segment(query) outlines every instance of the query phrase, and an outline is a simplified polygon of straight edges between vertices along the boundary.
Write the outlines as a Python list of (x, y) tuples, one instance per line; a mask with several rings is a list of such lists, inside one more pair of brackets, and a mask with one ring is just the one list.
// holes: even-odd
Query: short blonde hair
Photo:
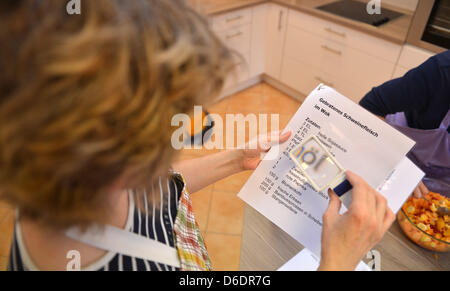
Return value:
[(17, 207), (22, 215), (57, 228), (64, 228), (75, 225), (85, 226), (105, 218), (108, 211), (104, 206), (105, 197), (113, 184), (123, 179), (128, 187), (146, 186), (158, 175), (167, 171), (174, 152), (170, 144), (170, 138), (173, 131), (169, 122), (174, 114), (189, 112), (195, 104), (202, 104), (209, 98), (214, 98), (220, 91), (227, 75), (233, 67), (230, 52), (210, 30), (205, 20), (181, 0), (147, 0), (143, 1), (113, 0), (82, 1), (81, 15), (67, 15), (66, 1), (56, 0), (26, 1), (7, 1), (0, 3), (0, 67), (3, 71), (0, 75), (0, 198), (5, 199)]

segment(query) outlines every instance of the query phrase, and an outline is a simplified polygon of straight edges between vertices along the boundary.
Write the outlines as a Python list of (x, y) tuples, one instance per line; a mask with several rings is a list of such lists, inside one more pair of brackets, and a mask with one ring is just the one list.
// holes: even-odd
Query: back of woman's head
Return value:
[(0, 109), (0, 198), (5, 199), (17, 207), (22, 215), (58, 228), (74, 225), (82, 226), (104, 218), (107, 210), (103, 205), (108, 192), (118, 180), (131, 187), (141, 186), (151, 182), (155, 176), (167, 170), (173, 151), (170, 142), (172, 130), (169, 122), (174, 114), (189, 111), (194, 104), (201, 104), (218, 93), (231, 66), (230, 53), (208, 28), (206, 22), (181, 0), (109, 0), (81, 1), (81, 14), (69, 15), (66, 10), (67, 1), (55, 0), (7, 0), (0, 3)]

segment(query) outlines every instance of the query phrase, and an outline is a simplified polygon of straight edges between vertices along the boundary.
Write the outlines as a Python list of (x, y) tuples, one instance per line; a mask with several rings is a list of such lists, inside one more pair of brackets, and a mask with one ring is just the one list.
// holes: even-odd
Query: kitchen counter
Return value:
[[(245, 206), (244, 223), (242, 237), (240, 267), (240, 271), (272, 271), (278, 269), (303, 249), (302, 245), (258, 212), (249, 206)], [(406, 271), (410, 270), (415, 271), (419, 270), (440, 271), (450, 270), (450, 253), (436, 253), (423, 249), (409, 240), (402, 232), (397, 221), (392, 226), (381, 241), (372, 249), (378, 252), (380, 261), (376, 262), (381, 270), (394, 271)], [(363, 260), (369, 264), (370, 257)]]
[(206, 15), (211, 16), (234, 10), (243, 8), (263, 3), (270, 2), (267, 0), (188, 0), (199, 12)]
[(234, 10), (259, 4), (272, 2), (281, 5), (328, 20), (347, 27), (358, 30), (383, 39), (399, 44), (405, 44), (409, 29), (413, 16), (412, 12), (393, 7), (383, 3), (383, 7), (403, 13), (404, 15), (379, 27), (375, 27), (368, 24), (356, 21), (319, 10), (317, 7), (336, 1), (337, 0), (189, 0), (201, 12), (210, 16)]

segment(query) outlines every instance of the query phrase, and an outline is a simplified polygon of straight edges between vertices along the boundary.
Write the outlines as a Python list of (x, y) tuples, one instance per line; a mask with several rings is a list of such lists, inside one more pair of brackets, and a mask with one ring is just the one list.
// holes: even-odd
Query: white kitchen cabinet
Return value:
[(392, 63), (396, 63), (402, 48), (402, 46), (373, 36), (335, 23), (294, 10), (289, 10), (288, 27), (296, 27), (319, 37), (350, 47), (365, 53), (365, 54), (374, 56)]
[(429, 51), (424, 50), (420, 48), (409, 45), (405, 45), (402, 50), (398, 63), (398, 65), (406, 69), (411, 69), (416, 67), (422, 64), (423, 63), (435, 54)]
[(291, 88), (304, 94), (308, 94), (321, 83), (322, 83), (335, 89), (342, 94), (356, 102), (358, 102), (370, 89), (370, 87), (361, 88), (350, 83), (340, 76), (333, 75), (313, 65), (299, 61), (286, 55), (284, 59), (281, 79), (283, 83), (287, 85)]
[(311, 92), (319, 83), (323, 83), (331, 87), (334, 87), (336, 82), (335, 78), (327, 73), (322, 71), (318, 68), (306, 63), (304, 63), (296, 59), (286, 56), (284, 59), (282, 74), (281, 78), (283, 83), (296, 90), (300, 92)]
[(254, 79), (258, 81), (260, 76), (265, 73), (267, 29), (268, 5), (263, 4), (248, 8), (240, 9), (215, 16), (210, 20), (211, 26), (218, 36), (224, 43), (228, 47), (235, 53), (234, 57), (236, 68), (227, 81), (225, 85), (225, 91), (229, 93), (241, 88), (247, 84), (251, 86), (251, 80)]
[(237, 86), (242, 83), (247, 81), (250, 77), (249, 65), (250, 61), (250, 53), (245, 53), (247, 54), (243, 54), (235, 55), (234, 58), (235, 68), (226, 81), (224, 88), (229, 89)]
[(397, 65), (393, 74), (392, 79), (394, 79), (402, 77), (406, 74), (409, 70), (400, 66)]
[(242, 55), (246, 54), (250, 52), (251, 30), (251, 24), (245, 25), (229, 29), (225, 31), (218, 33), (218, 35), (227, 46)]
[(287, 25), (288, 9), (284, 7), (274, 4), (269, 4), (267, 23), (267, 33), (266, 52), (265, 73), (271, 77), (280, 80), (281, 73), (281, 69), (283, 57), (283, 51)]
[(266, 3), (221, 14), (213, 17), (210, 22), (213, 29), (228, 47), (237, 52), (240, 57), (235, 57), (236, 71), (227, 82), (224, 94), (231, 94), (259, 82), (260, 78), (265, 75), (278, 82), (280, 89), (286, 88), (304, 94), (309, 94), (320, 82), (329, 85), (356, 102), (374, 87), (379, 85), (390, 79), (403, 76), (407, 71), (419, 65), (433, 54), (408, 45), (402, 46), (326, 20), (273, 3)]
[(227, 47), (231, 49), (235, 55), (234, 54), (235, 71), (230, 75), (225, 84), (225, 89), (229, 90), (248, 80), (250, 76), (251, 58), (252, 25), (253, 17), (252, 8), (246, 8), (214, 16), (211, 21), (212, 28)]
[[(391, 78), (401, 50), (401, 46), (379, 39), (331, 22), (296, 11), (290, 10), (287, 25), (286, 39), (283, 51), (283, 58), (281, 78), (281, 82), (303, 93), (307, 94), (320, 83), (328, 84), (357, 103), (373, 87), (383, 83)], [(306, 68), (309, 72), (300, 72)]]
[(241, 9), (226, 13), (218, 15), (213, 17), (212, 22), (212, 26), (214, 31), (219, 32), (225, 31), (229, 29), (239, 27), (245, 25), (250, 24), (252, 20), (252, 11), (249, 7), (244, 9)]
[(429, 51), (424, 50), (410, 45), (404, 45), (394, 72), (393, 77), (394, 78), (402, 77), (410, 70), (417, 67), (436, 54)]
[(263, 4), (252, 7), (252, 12), (251, 39), (250, 43), (251, 45), (249, 68), (250, 78), (255, 78), (253, 77), (259, 76), (265, 73), (266, 52), (267, 50), (266, 46), (267, 40), (267, 21), (269, 9), (269, 4)]
[(356, 87), (365, 88), (379, 84), (389, 80), (394, 70), (395, 64), (365, 53), (347, 45), (340, 43), (315, 35), (292, 26), (288, 26), (285, 49), (284, 52), (285, 56), (314, 66), (331, 75), (340, 77)]

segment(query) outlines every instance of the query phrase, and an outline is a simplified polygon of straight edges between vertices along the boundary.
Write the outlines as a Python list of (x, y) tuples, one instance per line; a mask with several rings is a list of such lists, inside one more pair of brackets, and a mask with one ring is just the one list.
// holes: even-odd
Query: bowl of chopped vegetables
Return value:
[(437, 193), (430, 192), (423, 198), (418, 198), (410, 197), (405, 203), (396, 216), (400, 226), (408, 238), (423, 248), (437, 252), (446, 252), (450, 251), (450, 216), (442, 212), (440, 209), (446, 208), (450, 208), (450, 199), (443, 196)]

